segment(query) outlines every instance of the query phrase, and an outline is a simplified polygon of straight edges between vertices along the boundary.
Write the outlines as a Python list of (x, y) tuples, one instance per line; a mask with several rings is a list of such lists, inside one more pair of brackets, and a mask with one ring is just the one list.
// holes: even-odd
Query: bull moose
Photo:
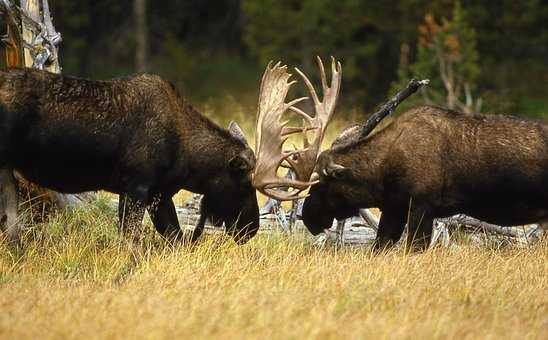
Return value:
[[(290, 200), (302, 197), (301, 192), (311, 187), (305, 200), (302, 213), (304, 223), (312, 234), (317, 234), (332, 226), (333, 220), (356, 216), (361, 208), (379, 207), (382, 211), (375, 247), (377, 250), (391, 246), (400, 239), (406, 223), (408, 227), (407, 245), (413, 249), (423, 249), (428, 246), (433, 228), (433, 219), (463, 213), (491, 223), (506, 225), (528, 224), (548, 220), (548, 126), (545, 122), (500, 115), (469, 115), (434, 106), (421, 106), (402, 113), (383, 128), (373, 132), (380, 121), (394, 110), (399, 103), (418, 89), (425, 82), (413, 81), (362, 125), (355, 125), (344, 130), (335, 140), (330, 149), (323, 151), (316, 159), (324, 133), (336, 103), (340, 84), (340, 67), (332, 67), (333, 79), (329, 89), (321, 63), (324, 94), (323, 102), (319, 100), (310, 81), (301, 74), (310, 91), (316, 110), (314, 117), (292, 106), (295, 101), (285, 104), (290, 75), (281, 67), (268, 68), (263, 80), (271, 88), (277, 88), (262, 103), (263, 110), (259, 110), (257, 130), (259, 136), (270, 142), (259, 144), (254, 175), (258, 190), (274, 198)], [(291, 133), (303, 133), (304, 148), (285, 152), (281, 146)], [(287, 109), (297, 113), (305, 119), (302, 127), (287, 127), (279, 119)], [(292, 168), (297, 178), (289, 179), (275, 175), (279, 166)], [(271, 169), (268, 178), (258, 169)], [(308, 142), (309, 131), (314, 135), (313, 143)], [(324, 103), (332, 103), (327, 110)]]
[(404, 112), (378, 132), (370, 134), (373, 127), (365, 125), (346, 133), (346, 141), (335, 141), (334, 145), (319, 156), (316, 167), (321, 182), (312, 187), (303, 207), (303, 220), (312, 233), (317, 233), (331, 225), (333, 218), (344, 218), (355, 214), (358, 208), (379, 207), (382, 211), (376, 243), (378, 249), (398, 242), (407, 221), (410, 247), (422, 249), (428, 246), (432, 231), (433, 219), (463, 213), (487, 222), (502, 225), (517, 225), (548, 221), (548, 123), (500, 115), (471, 115), (431, 106), (422, 106)]
[(219, 127), (192, 107), (175, 89), (170, 83), (157, 76), (146, 74), (104, 81), (95, 81), (60, 75), (38, 70), (14, 68), (0, 71), (0, 179), (2, 186), (1, 216), (11, 240), (19, 239), (20, 229), (17, 219), (17, 189), (13, 169), (30, 181), (62, 193), (74, 193), (101, 189), (119, 194), (119, 216), (121, 229), (127, 231), (136, 223), (141, 223), (146, 206), (156, 229), (162, 236), (182, 236), (172, 198), (181, 188), (205, 195), (201, 203), (201, 217), (193, 238), (199, 236), (208, 217), (224, 222), (229, 233), (239, 242), (245, 242), (257, 232), (259, 225), (259, 215), (255, 189), (251, 186), (250, 173), (256, 164), (254, 154), (236, 123), (231, 123), (228, 130)]

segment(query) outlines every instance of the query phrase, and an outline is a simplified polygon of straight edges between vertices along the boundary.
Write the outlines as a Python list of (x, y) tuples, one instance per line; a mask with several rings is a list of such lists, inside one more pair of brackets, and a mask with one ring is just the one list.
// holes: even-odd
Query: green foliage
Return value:
[[(462, 7), (456, 8), (453, 0), (402, 0), (390, 2), (366, 2), (358, 0), (278, 0), (221, 0), (213, 2), (194, 0), (157, 2), (149, 0), (147, 4), (150, 61), (149, 70), (161, 74), (176, 83), (199, 106), (225, 97), (242, 98), (246, 105), (253, 103), (261, 73), (267, 61), (282, 59), (286, 64), (298, 66), (313, 77), (318, 75), (313, 57), (320, 55), (325, 60), (332, 55), (342, 60), (344, 72), (342, 106), (371, 110), (386, 99), (386, 94), (395, 79), (409, 79), (410, 69), (398, 70), (402, 46), (408, 46), (407, 59), (411, 64), (418, 60), (415, 72), (424, 73), (434, 79), (439, 71), (427, 64), (429, 52), (417, 44), (419, 35), (417, 28), (429, 12), (435, 18), (451, 18), (451, 30), (458, 32), (458, 39), (478, 44), (463, 44), (461, 53), (467, 60), (458, 63), (458, 76), (476, 86), (474, 92), (482, 94), (487, 111), (537, 113), (530, 110), (543, 110), (543, 104), (527, 105), (529, 98), (536, 103), (547, 103), (548, 89), (546, 85), (548, 46), (548, 4), (541, 0), (479, 2), (470, 0), (461, 0)], [(104, 0), (50, 0), (55, 26), (64, 35), (61, 47), (61, 64), (65, 73), (99, 79), (130, 74), (134, 69), (134, 36), (131, 0), (110, 1)], [(481, 57), (474, 58), (474, 49)]]
[(225, 112), (226, 98), (237, 96), (240, 105), (248, 109), (255, 107), (258, 94), (258, 84), (261, 70), (257, 69), (256, 64), (236, 55), (221, 53), (209, 56), (204, 51), (197, 51), (179, 42), (174, 35), (170, 35), (165, 38), (160, 52), (151, 59), (150, 67), (157, 73), (172, 81), (175, 85), (188, 99), (202, 110), (206, 107), (212, 107), (212, 112), (221, 109)]
[(423, 95), (427, 102), (445, 106), (454, 109), (468, 110), (473, 111), (469, 106), (473, 104), (465, 105), (465, 89), (473, 93), (476, 89), (476, 82), (480, 74), (479, 63), (480, 58), (476, 46), (476, 31), (469, 25), (466, 12), (458, 0), (454, 5), (451, 20), (443, 18), (440, 24), (431, 13), (425, 14), (424, 23), (418, 27), (419, 34), (417, 46), (417, 59), (412, 65), (401, 64), (398, 73), (399, 81), (396, 87), (400, 87), (412, 77), (431, 79), (430, 85), (422, 90)]
[(431, 15), (427, 15), (425, 19), (425, 23), (418, 28), (421, 34), (419, 38), (417, 61), (411, 67), (412, 73), (428, 78), (438, 87), (443, 87), (440, 77), (440, 61), (444, 61), (446, 68), (451, 68), (457, 83), (467, 83), (471, 85), (475, 83), (479, 74), (479, 69), (478, 64), (479, 56), (476, 47), (476, 33), (474, 29), (470, 27), (466, 20), (466, 13), (462, 8), (460, 2), (456, 2), (451, 21), (443, 18), (440, 26)]
[(283, 59), (289, 63), (309, 63), (312, 54), (327, 55), (352, 50), (358, 55), (366, 53), (367, 47), (359, 47), (355, 52), (355, 45), (351, 44), (345, 46), (341, 45), (350, 41), (362, 25), (363, 13), (361, 2), (354, 0), (345, 0), (336, 2), (324, 0), (307, 0), (303, 1), (287, 0), (280, 1), (270, 0), (260, 2), (244, 0), (242, 6), (247, 19), (247, 24), (244, 31), (244, 40), (254, 55), (258, 56), (260, 62), (264, 64), (273, 59)]
[[(368, 36), (363, 27), (369, 25), (368, 9), (362, 1), (352, 0), (331, 1), (325, 0), (307, 0), (303, 1), (289, 0), (278, 1), (270, 0), (260, 2), (249, 0), (243, 0), (242, 9), (247, 19), (244, 29), (244, 40), (252, 55), (256, 57), (261, 65), (265, 65), (271, 60), (281, 60), (290, 65), (297, 65), (312, 77), (318, 74), (314, 59), (316, 55), (321, 56), (325, 61), (330, 55), (342, 60), (344, 71), (344, 80), (346, 84), (358, 85), (364, 74), (362, 66), (365, 60), (375, 64), (375, 58), (381, 46), (380, 36), (370, 39), (364, 39)], [(354, 94), (364, 95), (365, 88), (354, 87)]]

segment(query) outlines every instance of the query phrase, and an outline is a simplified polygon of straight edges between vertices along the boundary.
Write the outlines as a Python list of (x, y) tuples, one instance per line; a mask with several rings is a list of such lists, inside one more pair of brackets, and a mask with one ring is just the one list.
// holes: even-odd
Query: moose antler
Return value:
[[(302, 198), (301, 193), (316, 182), (311, 177), (328, 122), (333, 114), (337, 101), (341, 83), (342, 71), (341, 65), (332, 58), (332, 76), (331, 87), (328, 87), (323, 64), (318, 56), (323, 92), (323, 98), (321, 102), (311, 82), (299, 69), (295, 68), (296, 72), (302, 77), (309, 90), (316, 112), (314, 117), (293, 106), (309, 97), (302, 97), (285, 104), (285, 99), (290, 88), (296, 81), (288, 82), (291, 75), (287, 73), (287, 67), (278, 63), (272, 67), (270, 62), (262, 78), (257, 119), (256, 150), (257, 160), (252, 180), (253, 185), (261, 192), (268, 196), (280, 200), (293, 200)], [(303, 139), (303, 148), (290, 151), (283, 150), (283, 145), (291, 134), (302, 133)], [(288, 121), (280, 121), (287, 109), (303, 117), (303, 127), (287, 127)], [(279, 177), (277, 173), (280, 167), (286, 167), (292, 169), (295, 175), (295, 179)], [(310, 142), (307, 135), (310, 130), (314, 132), (314, 140)]]

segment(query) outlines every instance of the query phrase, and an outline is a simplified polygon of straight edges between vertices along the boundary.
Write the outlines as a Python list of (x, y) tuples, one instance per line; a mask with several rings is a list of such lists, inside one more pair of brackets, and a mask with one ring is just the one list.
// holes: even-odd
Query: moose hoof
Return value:
[(13, 227), (13, 225), (11, 229), (10, 227), (7, 232), (7, 237), (6, 239), (9, 245), (16, 245), (20, 243), (21, 239), (21, 230), (17, 227)]

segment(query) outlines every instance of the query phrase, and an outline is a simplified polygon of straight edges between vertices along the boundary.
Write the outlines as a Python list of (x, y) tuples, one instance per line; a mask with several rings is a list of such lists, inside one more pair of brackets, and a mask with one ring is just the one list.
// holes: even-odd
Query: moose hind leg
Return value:
[(429, 208), (418, 205), (420, 206), (411, 207), (409, 215), (408, 226), (407, 244), (408, 250), (415, 251), (422, 251), (427, 249), (430, 245), (433, 228), (433, 222), (434, 218)]
[(125, 194), (121, 194), (119, 197), (118, 211), (119, 223), (119, 228), (122, 234), (129, 236), (135, 239), (139, 239), (141, 235), (142, 223), (144, 215), (145, 209), (145, 205), (142, 201), (136, 200)]
[(398, 242), (403, 232), (405, 226), (405, 222), (406, 214), (404, 210), (390, 210), (386, 209), (388, 210), (383, 210), (379, 223), (378, 229), (377, 236), (374, 246), (374, 250), (378, 252), (390, 248)]
[(13, 242), (17, 242), (20, 238), (21, 230), (21, 226), (18, 220), (18, 188), (17, 181), (13, 174), (13, 170), (9, 168), (2, 168), (0, 171), (0, 218), (7, 232), (8, 241)]
[(148, 208), (149, 214), (156, 229), (164, 238), (177, 239), (181, 238), (183, 234), (179, 224), (174, 203), (171, 197), (164, 197), (161, 195), (154, 199), (153, 202)]

